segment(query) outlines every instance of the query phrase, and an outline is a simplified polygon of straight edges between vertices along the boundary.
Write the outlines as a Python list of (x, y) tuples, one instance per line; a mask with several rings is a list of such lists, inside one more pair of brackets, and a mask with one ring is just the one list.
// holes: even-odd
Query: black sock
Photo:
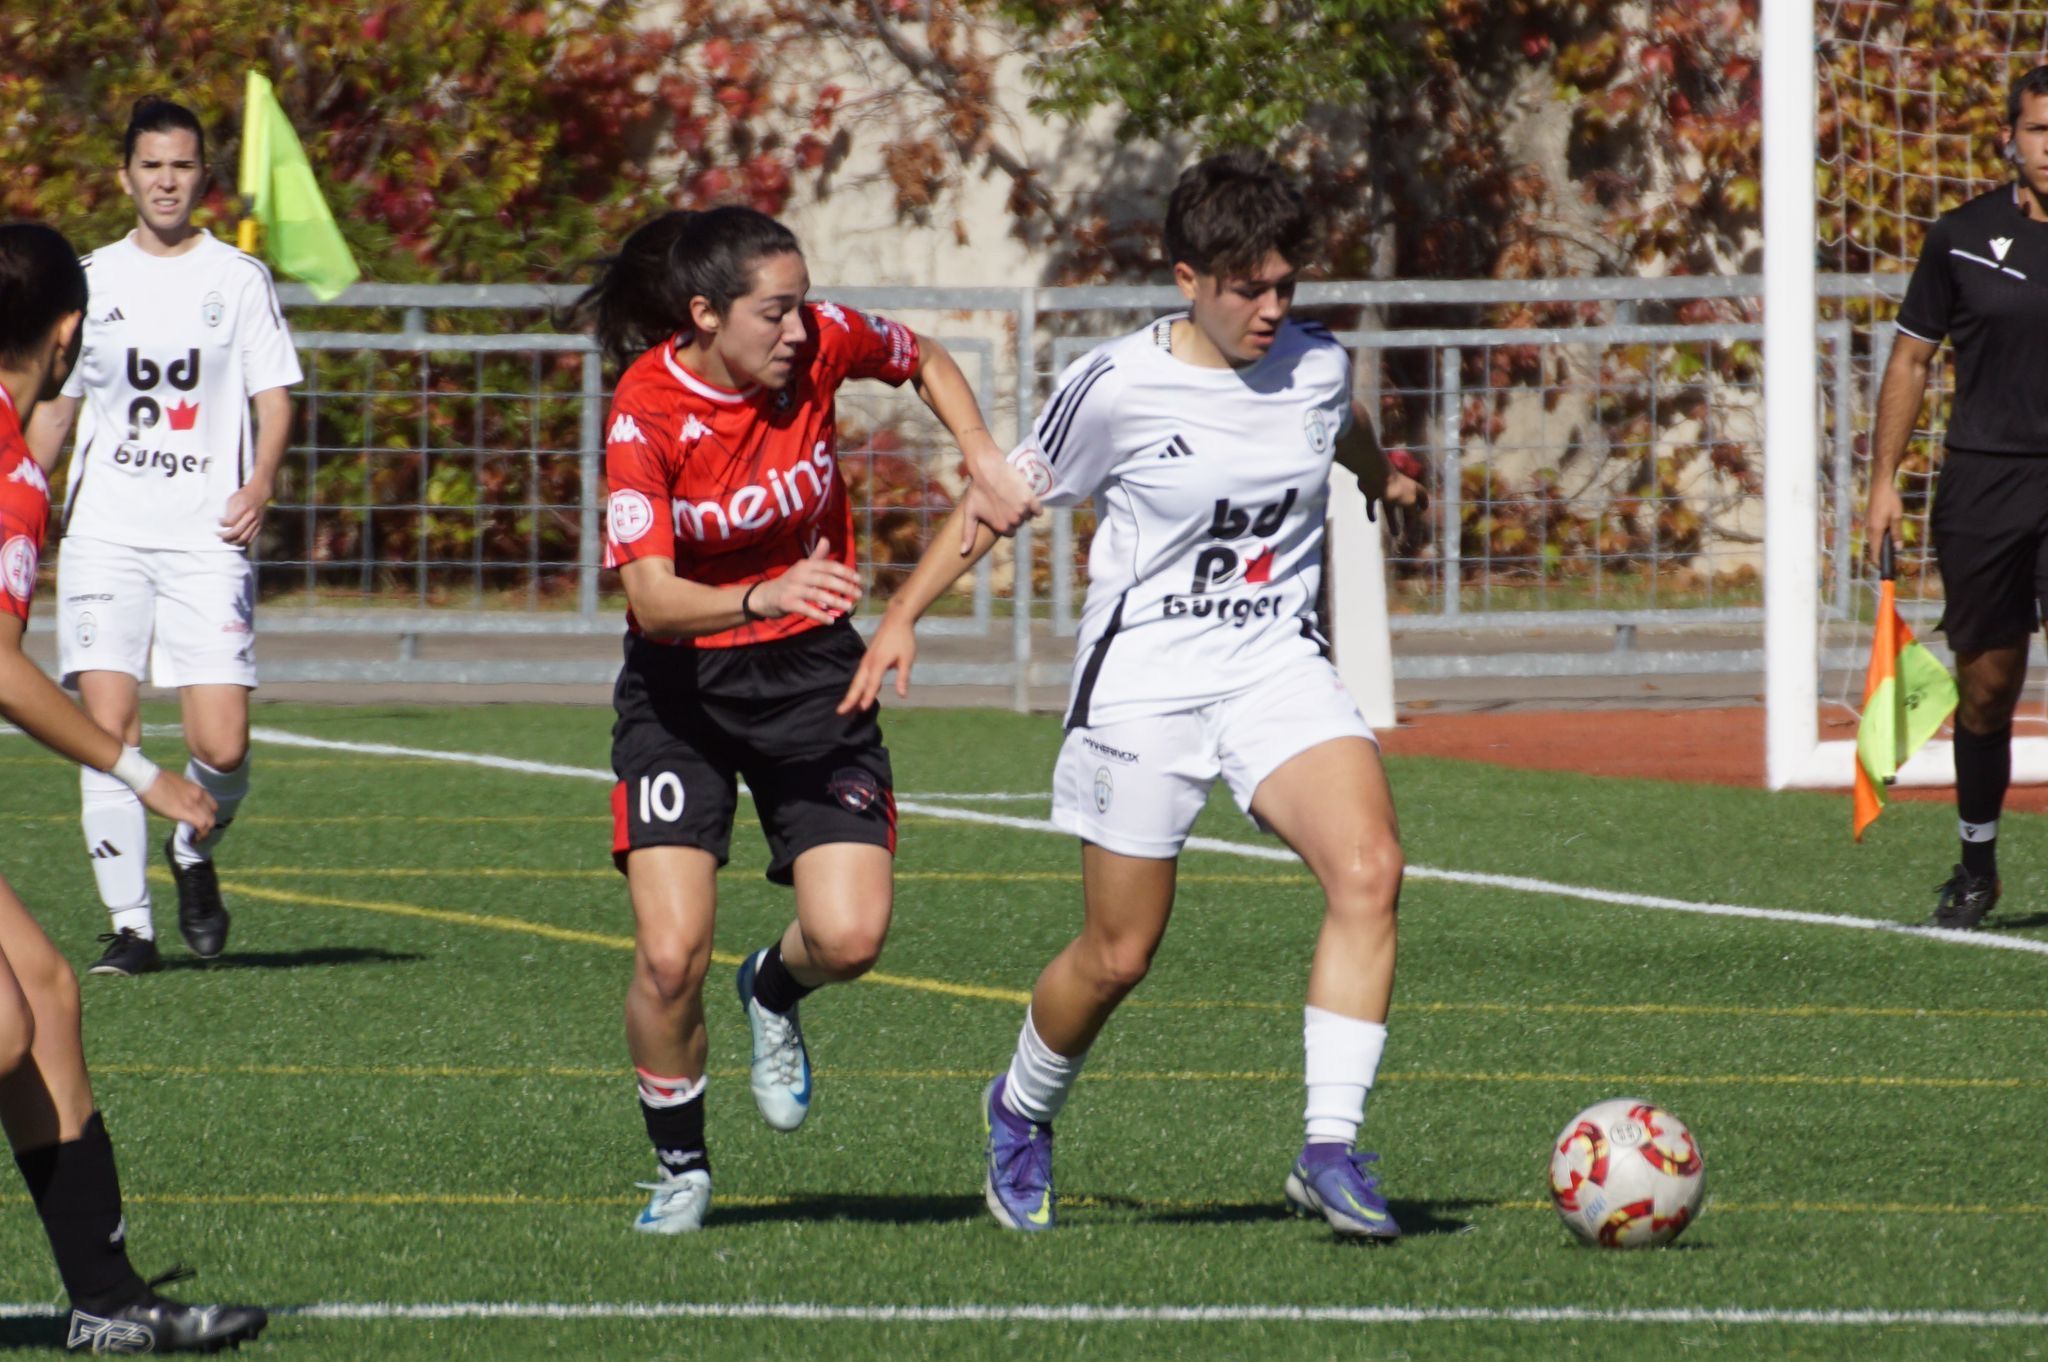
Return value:
[(1996, 877), (1996, 843), (1997, 823), (2011, 778), (2011, 728), (2009, 724), (1993, 733), (1976, 733), (1958, 722), (1953, 731), (1958, 815), (1961, 826), (1961, 862), (1966, 873), (1976, 877)]
[(650, 1105), (643, 1099), (641, 1103), (646, 1129), (664, 1173), (672, 1177), (694, 1169), (708, 1172), (709, 1165), (705, 1139), (704, 1095), (701, 1089), (694, 1098), (673, 1106), (657, 1107)]
[(779, 942), (769, 948), (756, 972), (754, 980), (754, 998), (761, 1006), (772, 1012), (786, 1015), (804, 998), (815, 990), (798, 982), (784, 964)]
[(50, 1242), (63, 1285), (73, 1304), (96, 1313), (117, 1309), (141, 1297), (146, 1287), (126, 1256), (124, 1219), (112, 1145), (100, 1113), (94, 1112), (77, 1139), (16, 1154), (16, 1160)]

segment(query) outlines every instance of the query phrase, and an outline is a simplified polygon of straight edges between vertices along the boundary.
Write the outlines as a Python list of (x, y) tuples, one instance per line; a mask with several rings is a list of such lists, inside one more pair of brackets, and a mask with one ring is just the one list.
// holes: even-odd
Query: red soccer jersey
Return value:
[(37, 578), (41, 547), (48, 524), (50, 504), (47, 481), (29, 452), (10, 396), (0, 387), (0, 610), (26, 621)]
[[(755, 385), (737, 392), (716, 386), (682, 366), (672, 341), (653, 348), (631, 364), (614, 391), (606, 448), (608, 568), (651, 556), (672, 558), (677, 576), (709, 585), (733, 585), (774, 578), (808, 555), (820, 538), (829, 541), (831, 557), (851, 568), (856, 565), (851, 505), (836, 463), (835, 391), (847, 378), (876, 378), (897, 386), (915, 374), (919, 357), (915, 335), (895, 322), (819, 301), (804, 305), (806, 337), (786, 386), (776, 391)], [(681, 641), (702, 648), (727, 647), (788, 637), (818, 626), (799, 615), (787, 615)], [(642, 632), (629, 611), (628, 627)]]

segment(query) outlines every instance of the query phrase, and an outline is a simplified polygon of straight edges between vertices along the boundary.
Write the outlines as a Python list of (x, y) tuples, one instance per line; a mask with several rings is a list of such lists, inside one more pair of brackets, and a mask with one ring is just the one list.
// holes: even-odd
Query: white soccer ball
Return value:
[(1704, 1186), (1702, 1157), (1690, 1129), (1677, 1116), (1643, 1099), (1619, 1098), (1596, 1103), (1572, 1118), (1555, 1140), (1549, 1164), (1552, 1201), (1564, 1224), (1585, 1243), (1607, 1247), (1653, 1247), (1672, 1242), (1699, 1214)]

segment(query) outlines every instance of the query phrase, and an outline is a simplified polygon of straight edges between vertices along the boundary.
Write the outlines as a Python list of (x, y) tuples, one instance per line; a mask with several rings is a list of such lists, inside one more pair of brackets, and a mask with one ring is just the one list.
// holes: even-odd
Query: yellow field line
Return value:
[[(385, 901), (343, 899), (253, 885), (231, 877), (223, 879), (222, 886), (247, 897), (299, 905), (328, 907), (487, 929), (622, 951), (634, 950), (632, 937), (568, 929), (521, 919)], [(968, 985), (875, 971), (863, 976), (859, 982), (941, 995), (1022, 1005), (1030, 1001), (1027, 991)], [(713, 963), (736, 967), (743, 958), (733, 953), (713, 952)]]
[[(237, 866), (232, 872), (238, 876), (424, 879), (585, 879), (619, 881), (619, 874), (613, 869), (585, 869), (497, 867), (405, 867)], [(922, 882), (1019, 882), (1080, 883), (1080, 872), (1031, 871), (993, 872), (916, 871), (899, 869), (894, 872), (894, 880)], [(1186, 874), (1177, 877), (1180, 883), (1231, 884), (1267, 884), (1308, 883), (1307, 877), (1274, 875)]]
[[(1818, 1087), (1950, 1091), (2007, 1091), (2048, 1089), (2048, 1078), (1973, 1078), (1882, 1075), (1741, 1074), (1671, 1075), (1391, 1070), (1378, 1075), (1383, 1083), (1603, 1085), (1619, 1088), (1662, 1086)], [(621, 1078), (622, 1067), (522, 1066), (245, 1064), (241, 1065), (170, 1065), (143, 1063), (99, 1063), (94, 1069), (101, 1074), (146, 1077), (327, 1077), (385, 1079), (584, 1079), (609, 1081)], [(1176, 1070), (1089, 1071), (1082, 1076), (1084, 1082), (1155, 1084), (1201, 1083), (1252, 1084), (1301, 1082), (1299, 1069), (1234, 1071)], [(819, 1078), (830, 1081), (908, 1082), (985, 1082), (990, 1073), (981, 1069), (851, 1068), (820, 1066)], [(711, 1076), (736, 1079), (746, 1071), (720, 1069)]]
[[(632, 938), (555, 927), (526, 920), (385, 901), (344, 899), (248, 884), (241, 877), (347, 875), (400, 878), (570, 878), (617, 879), (616, 872), (605, 870), (524, 871), (501, 867), (467, 871), (402, 868), (335, 869), (277, 866), (235, 870), (228, 884), (241, 894), (281, 902), (401, 916), (631, 951)], [(1528, 1013), (1558, 1015), (1746, 1017), (1791, 1019), (2048, 1020), (2048, 1009), (1935, 1009), (1813, 1006), (1763, 1007), (1675, 1004), (1521, 1004), (1417, 1001), (1398, 1004), (1400, 1013), (1472, 1013), (1510, 1016)], [(862, 982), (940, 995), (1016, 1004), (1028, 1004), (1029, 991), (958, 983), (886, 972), (871, 972)], [(1175, 1010), (1245, 1010), (1293, 1012), (1299, 1004), (1233, 1000), (1133, 1000), (1126, 1006)], [(898, 879), (942, 878), (943, 872), (900, 872)], [(737, 967), (741, 957), (717, 952), (714, 962)], [(151, 878), (165, 881), (164, 871), (152, 870)]]
[[(292, 1192), (268, 1193), (124, 1193), (123, 1201), (130, 1206), (307, 1208), (558, 1209), (624, 1207), (642, 1204), (645, 1197), (627, 1194), (582, 1196), (511, 1193), (365, 1192)], [(1706, 1205), (1708, 1216), (1735, 1214), (1953, 1217), (2048, 1216), (2048, 1204), (2028, 1202), (2007, 1204), (1806, 1201), (1748, 1202), (1715, 1200)], [(1272, 1199), (1229, 1200), (1063, 1194), (1057, 1198), (1061, 1208), (1148, 1211), (1278, 1211), (1279, 1203)], [(852, 1193), (842, 1198), (813, 1195), (739, 1195), (719, 1193), (716, 1205), (731, 1208), (799, 1207), (837, 1199), (881, 1202), (925, 1198), (924, 1194)], [(1503, 1199), (1460, 1203), (1460, 1210), (1507, 1212), (1550, 1211), (1548, 1200)], [(0, 1193), (0, 1205), (28, 1205), (31, 1198), (18, 1193)], [(962, 1192), (959, 1201), (979, 1201), (970, 1193)]]

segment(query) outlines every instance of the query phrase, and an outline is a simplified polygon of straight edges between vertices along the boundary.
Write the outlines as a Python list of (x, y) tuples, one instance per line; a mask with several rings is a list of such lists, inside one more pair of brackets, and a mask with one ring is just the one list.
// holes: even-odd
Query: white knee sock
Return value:
[(1086, 1053), (1071, 1057), (1058, 1054), (1039, 1036), (1028, 1010), (1008, 1073), (1004, 1094), (1005, 1105), (1015, 1114), (1039, 1124), (1051, 1124), (1063, 1107), (1085, 1061)]
[(1309, 1006), (1304, 1009), (1305, 1070), (1307, 1093), (1305, 1114), (1307, 1143), (1354, 1143), (1363, 1120), (1367, 1096), (1374, 1081), (1387, 1039), (1386, 1024), (1366, 1021)]
[(99, 894), (112, 915), (115, 930), (131, 929), (153, 939), (150, 893), (146, 876), (148, 849), (147, 813), (138, 796), (122, 781), (94, 769), (81, 767), (81, 824)]
[(212, 853), (248, 792), (251, 756), (246, 754), (238, 767), (224, 771), (213, 768), (195, 758), (188, 760), (186, 776), (214, 798), (217, 808), (215, 827), (204, 839), (194, 839), (192, 825), (181, 822), (177, 828), (173, 845), (173, 855), (180, 866), (189, 866), (211, 859)]

